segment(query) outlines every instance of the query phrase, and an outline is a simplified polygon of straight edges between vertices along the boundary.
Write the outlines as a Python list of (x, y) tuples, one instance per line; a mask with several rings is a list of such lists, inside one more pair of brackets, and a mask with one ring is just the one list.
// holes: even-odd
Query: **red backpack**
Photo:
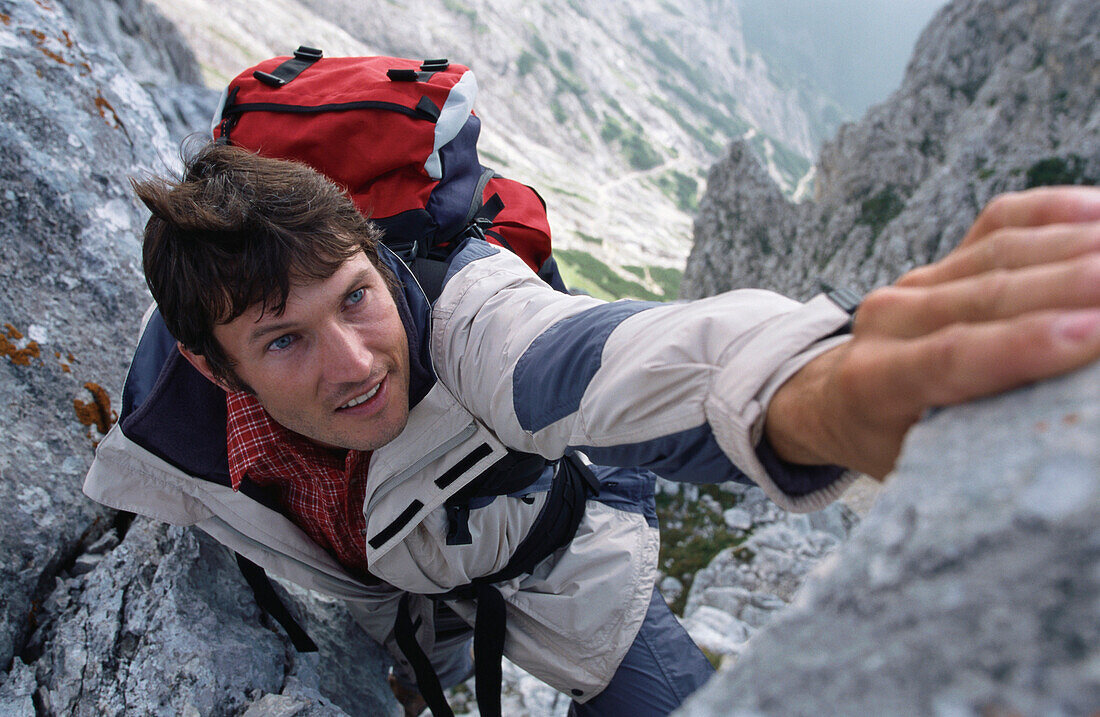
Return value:
[(442, 264), (418, 259), (444, 260), (464, 237), (474, 234), (514, 252), (550, 284), (565, 291), (551, 256), (550, 233), (543, 200), (532, 188), (502, 177), (479, 163), (476, 146), (481, 120), (471, 111), (477, 92), (477, 80), (468, 68), (442, 60), (414, 60), (386, 57), (323, 58), (321, 50), (300, 46), (293, 56), (272, 58), (246, 70), (230, 82), (214, 120), (214, 140), (245, 148), (268, 157), (303, 161), (345, 188), (359, 209), (384, 230), (384, 242), (412, 267), (433, 300), (442, 284)]

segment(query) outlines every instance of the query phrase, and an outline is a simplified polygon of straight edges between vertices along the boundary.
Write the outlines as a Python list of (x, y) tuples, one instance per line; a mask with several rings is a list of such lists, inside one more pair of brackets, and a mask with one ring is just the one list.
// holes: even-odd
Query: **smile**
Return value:
[(381, 382), (367, 392), (351, 400), (338, 408), (342, 409), (351, 408), (359, 405), (367, 401), (375, 395), (381, 386)]

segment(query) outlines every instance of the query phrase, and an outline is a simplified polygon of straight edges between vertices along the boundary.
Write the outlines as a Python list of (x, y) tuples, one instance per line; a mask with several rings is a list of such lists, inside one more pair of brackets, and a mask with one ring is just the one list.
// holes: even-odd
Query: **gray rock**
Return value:
[(108, 554), (92, 572), (61, 580), (39, 614), (42, 623), (25, 652), (32, 665), (20, 673), (21, 660), (0, 689), (0, 698), (37, 692), (44, 714), (119, 715), (193, 711), (202, 715), (258, 714), (369, 715), (392, 713), (396, 706), (384, 679), (389, 663), (381, 648), (362, 632), (341, 604), (298, 590), (287, 601), (319, 648), (318, 653), (296, 654), (281, 631), (263, 618), (230, 553), (203, 534), (138, 519), (117, 549)]
[(954, 714), (1090, 715), (1100, 703), (1100, 530), (1096, 519), (1100, 502), (1100, 364), (1071, 375), (974, 404), (941, 411), (912, 430), (896, 470), (872, 509), (844, 546), (830, 560), (829, 568), (809, 581), (796, 601), (752, 640), (733, 668), (717, 675), (678, 715), (729, 715), (732, 705), (746, 713), (783, 715)]
[[(111, 525), (112, 514), (81, 496), (80, 486), (101, 431), (96, 425), (82, 425), (73, 403), (87, 404), (105, 429), (121, 387), (140, 316), (148, 301), (140, 269), (138, 238), (146, 215), (131, 196), (126, 176), (164, 167), (160, 159), (173, 157), (155, 107), (113, 55), (83, 41), (64, 11), (54, 3), (0, 1), (0, 46), (3, 50), (0, 92), (0, 264), (5, 270), (0, 289), (0, 328), (7, 348), (0, 352), (0, 391), (5, 439), (0, 446), (0, 591), (0, 668), (8, 667), (34, 625), (34, 605), (53, 584), (52, 576)], [(87, 383), (103, 386), (102, 411), (96, 407)]]
[(740, 508), (731, 508), (723, 512), (723, 519), (726, 526), (731, 530), (738, 530), (745, 531), (752, 527), (753, 523), (751, 514), (745, 510)]
[(202, 81), (198, 63), (190, 47), (174, 25), (155, 6), (143, 0), (59, 0), (73, 19), (78, 38), (85, 44), (94, 44), (108, 51), (113, 51), (135, 80), (144, 86), (165, 86), (181, 84), (199, 85)]
[(33, 695), (37, 687), (33, 668), (17, 658), (14, 662), (11, 670), (5, 679), (0, 680), (0, 713), (8, 717), (36, 717)]

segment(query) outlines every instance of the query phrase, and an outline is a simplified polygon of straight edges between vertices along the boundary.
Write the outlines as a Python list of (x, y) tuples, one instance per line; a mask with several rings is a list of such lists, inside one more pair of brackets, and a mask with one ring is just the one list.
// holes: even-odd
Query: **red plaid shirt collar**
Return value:
[(272, 486), (289, 517), (345, 566), (365, 575), (367, 570), (365, 547), (365, 519), (362, 512), (370, 454), (349, 449), (344, 456), (324, 448), (275, 422), (253, 395), (243, 392), (227, 393), (227, 447), (231, 486), (238, 491), (245, 477), (259, 485)]

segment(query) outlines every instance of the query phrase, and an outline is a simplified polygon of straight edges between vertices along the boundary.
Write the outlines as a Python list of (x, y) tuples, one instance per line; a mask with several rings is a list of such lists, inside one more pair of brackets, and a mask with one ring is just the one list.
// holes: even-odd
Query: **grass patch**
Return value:
[(716, 554), (722, 550), (739, 545), (748, 537), (748, 533), (730, 531), (725, 525), (721, 512), (736, 505), (737, 497), (713, 485), (698, 485), (700, 495), (709, 495), (717, 501), (721, 510), (711, 510), (698, 501), (687, 501), (682, 494), (671, 495), (663, 493), (656, 496), (657, 512), (661, 528), (661, 543), (659, 557), (659, 567), (664, 573), (680, 580), (684, 586), (682, 593), (671, 605), (673, 612), (682, 615), (694, 575), (707, 566)]
[(457, 0), (444, 0), (444, 5), (447, 10), (464, 17), (472, 24), (476, 23), (478, 15), (476, 10), (465, 5)]
[(620, 151), (631, 167), (637, 170), (647, 170), (658, 166), (664, 162), (662, 155), (640, 134), (640, 127), (626, 127), (614, 117), (605, 114), (603, 123), (600, 129), (600, 138), (608, 145), (617, 144)]
[(646, 300), (658, 300), (662, 298), (639, 284), (619, 276), (607, 265), (587, 252), (580, 250), (558, 249), (552, 251), (568, 286), (583, 289), (594, 296), (608, 300), (627, 298)]
[(479, 158), (487, 160), (500, 167), (507, 166), (508, 162), (502, 157), (486, 149), (478, 148)]
[(697, 211), (698, 205), (699, 188), (697, 180), (676, 170), (672, 170), (663, 173), (655, 179), (656, 185), (668, 196), (674, 201), (678, 208), (687, 213), (693, 213)]
[(530, 45), (535, 54), (545, 60), (550, 59), (550, 51), (545, 43), (535, 31), (530, 36)]
[(626, 265), (622, 267), (622, 268), (630, 273), (635, 275), (644, 280), (646, 276), (645, 268), (640, 266), (630, 265)]
[(538, 63), (539, 61), (535, 55), (525, 49), (517, 60), (517, 71), (520, 76), (525, 76), (531, 72)]
[(551, 99), (550, 105), (550, 109), (557, 123), (564, 125), (569, 121), (569, 114), (560, 103), (557, 97)]
[(1027, 188), (1042, 186), (1071, 185), (1094, 185), (1098, 183), (1097, 178), (1085, 176), (1085, 162), (1079, 155), (1070, 155), (1066, 157), (1052, 157), (1041, 160), (1032, 165), (1026, 170), (1025, 179)]
[(649, 267), (649, 272), (651, 279), (655, 281), (661, 288), (666, 300), (672, 300), (677, 298), (679, 294), (683, 273), (680, 269), (669, 267)]
[(887, 224), (900, 214), (904, 207), (904, 202), (897, 194), (892, 187), (886, 187), (877, 194), (861, 203), (861, 212), (855, 223), (871, 227), (872, 239), (876, 238)]
[(576, 234), (580, 239), (588, 243), (603, 246), (603, 239), (577, 230)]
[(575, 63), (574, 56), (568, 50), (562, 49), (557, 50), (557, 56), (560, 63), (571, 72), (575, 72)]

